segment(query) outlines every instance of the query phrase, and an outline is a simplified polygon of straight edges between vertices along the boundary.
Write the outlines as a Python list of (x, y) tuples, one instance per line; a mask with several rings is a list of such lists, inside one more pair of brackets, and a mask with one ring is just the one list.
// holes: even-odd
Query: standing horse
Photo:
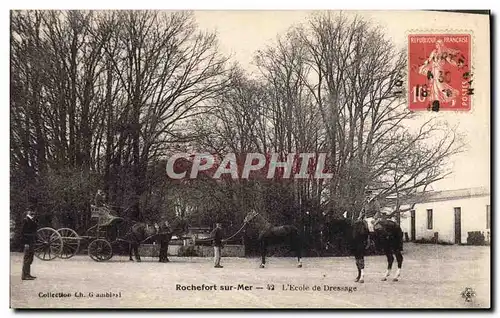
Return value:
[(259, 245), (262, 261), (260, 268), (264, 268), (266, 263), (265, 259), (267, 251), (267, 247), (272, 244), (277, 244), (285, 242), (290, 244), (290, 250), (294, 250), (297, 256), (298, 264), (298, 268), (302, 267), (301, 257), (302, 241), (299, 231), (295, 226), (291, 225), (274, 226), (270, 223), (260, 214), (255, 211), (251, 211), (244, 219), (245, 224), (252, 222), (255, 224), (259, 231), (258, 242), (259, 240)]
[(401, 227), (396, 222), (389, 220), (380, 220), (374, 226), (374, 231), (373, 236), (377, 247), (383, 250), (387, 258), (388, 266), (383, 278), (382, 281), (386, 281), (390, 274), (394, 260), (394, 254), (396, 258), (398, 268), (396, 274), (392, 281), (398, 281), (400, 276), (403, 262), (402, 249), (403, 251), (403, 233)]
[(366, 221), (360, 220), (353, 221), (350, 219), (343, 218), (345, 219), (335, 219), (326, 223), (323, 233), (326, 237), (327, 246), (337, 247), (342, 252), (347, 250), (354, 255), (358, 272), (355, 282), (364, 283), (364, 270), (365, 264), (364, 262), (365, 250), (368, 246), (369, 229)]
[(137, 263), (142, 261), (141, 260), (138, 250), (141, 243), (145, 243), (147, 241), (153, 241), (160, 245), (159, 262), (169, 262), (168, 255), (168, 245), (173, 235), (180, 235), (187, 232), (188, 228), (188, 224), (185, 220), (177, 218), (170, 224), (166, 221), (150, 224), (142, 222), (137, 222), (133, 224), (127, 237), (129, 241), (129, 260), (133, 262), (132, 251), (133, 249)]
[(350, 251), (355, 257), (358, 274), (354, 282), (364, 283), (364, 269), (365, 265), (364, 258), (367, 249), (369, 245), (369, 237), (372, 236), (378, 249), (383, 250), (387, 258), (388, 266), (387, 270), (381, 281), (386, 281), (390, 274), (394, 260), (394, 253), (398, 264), (398, 269), (393, 281), (398, 281), (400, 276), (403, 260), (402, 252), (403, 242), (403, 234), (399, 225), (395, 222), (388, 220), (379, 221), (374, 227), (374, 232), (370, 235), (368, 224), (365, 220), (336, 219), (325, 224), (325, 228), (324, 233), (327, 237), (327, 241), (328, 245), (333, 246), (332, 242), (336, 238), (341, 237), (348, 246)]

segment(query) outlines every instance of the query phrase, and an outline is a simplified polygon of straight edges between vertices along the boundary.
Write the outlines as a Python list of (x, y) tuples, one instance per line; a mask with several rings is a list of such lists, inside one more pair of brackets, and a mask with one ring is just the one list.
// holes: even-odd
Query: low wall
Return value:
[[(222, 257), (244, 257), (245, 255), (245, 249), (243, 245), (225, 245), (222, 249), (221, 251)], [(195, 246), (197, 256), (208, 257), (213, 257), (214, 255), (214, 248), (211, 246)]]
[[(243, 245), (225, 245), (222, 251), (222, 257), (245, 257), (245, 249)], [(159, 245), (155, 244), (145, 244), (140, 246), (139, 251), (139, 255), (146, 257), (159, 257)], [(204, 257), (213, 257), (214, 253), (214, 248), (211, 246), (194, 246), (195, 251), (197, 256)], [(183, 247), (180, 245), (169, 245), (168, 250), (168, 256), (179, 256), (179, 250)]]
[[(139, 253), (141, 256), (150, 257), (159, 257), (159, 252), (160, 246), (156, 244), (141, 244), (139, 248)], [(169, 245), (168, 250), (168, 255), (171, 256), (177, 256), (180, 248), (181, 248), (181, 245)]]

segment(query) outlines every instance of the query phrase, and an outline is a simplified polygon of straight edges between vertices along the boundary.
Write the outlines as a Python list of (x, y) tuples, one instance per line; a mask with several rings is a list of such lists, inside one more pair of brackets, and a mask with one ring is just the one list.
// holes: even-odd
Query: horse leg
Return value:
[(134, 261), (133, 257), (132, 256), (132, 243), (129, 243), (129, 261)]
[(354, 257), (355, 255), (356, 264), (358, 271), (358, 275), (355, 281), (355, 282), (364, 283), (364, 251), (365, 243), (363, 242), (358, 242), (356, 246), (355, 252)]
[(294, 249), (296, 253), (297, 257), (297, 266), (298, 268), (302, 268), (301, 255), (301, 251), (302, 247), (301, 246), (301, 242), (300, 237), (296, 236), (293, 236), (291, 244), (292, 249)]
[(391, 268), (392, 270), (392, 265), (394, 261), (394, 257), (392, 253), (392, 250), (388, 249), (385, 250), (387, 251), (385, 251), (387, 259), (388, 265), (386, 272), (383, 278), (382, 277), (382, 281), (386, 281), (388, 279), (386, 278), (390, 276)]
[(356, 257), (356, 264), (358, 271), (358, 275), (355, 281), (355, 282), (364, 283), (364, 256), (360, 255), (362, 256)]
[(169, 262), (168, 255), (168, 242), (162, 241), (160, 243), (160, 262)]
[(168, 255), (168, 251), (169, 241), (167, 241), (163, 243), (164, 245), (164, 252), (165, 262), (169, 262)]
[(403, 257), (402, 254), (400, 250), (396, 250), (395, 253), (398, 267), (396, 275), (393, 279), (393, 281), (398, 281), (400, 276), (403, 261)]
[(163, 262), (164, 258), (163, 251), (163, 243), (164, 242), (160, 241), (156, 243), (160, 244), (159, 245), (159, 262)]
[(302, 268), (301, 255), (300, 245), (297, 249), (297, 253), (296, 251), (297, 255), (298, 264), (297, 266), (298, 268)]
[(359, 283), (364, 283), (364, 266), (365, 268), (364, 256), (362, 256), (359, 261), (360, 265), (360, 278)]
[(359, 263), (359, 259), (358, 258), (354, 259), (356, 260), (356, 265), (358, 272), (358, 274), (355, 280), (355, 282), (359, 282), (359, 280), (361, 275), (361, 271)]
[(139, 243), (134, 243), (134, 245), (133, 245), (135, 257), (137, 262), (141, 262), (141, 259), (138, 251)]
[(267, 244), (265, 240), (263, 238), (260, 243), (261, 255), (262, 261), (260, 267), (261, 268), (265, 268), (265, 258), (267, 250)]
[(399, 230), (394, 241), (394, 248), (393, 248), (395, 256), (397, 261), (398, 267), (396, 275), (393, 280), (394, 281), (398, 281), (399, 279), (403, 261), (402, 251), (403, 249), (403, 233), (400, 228)]

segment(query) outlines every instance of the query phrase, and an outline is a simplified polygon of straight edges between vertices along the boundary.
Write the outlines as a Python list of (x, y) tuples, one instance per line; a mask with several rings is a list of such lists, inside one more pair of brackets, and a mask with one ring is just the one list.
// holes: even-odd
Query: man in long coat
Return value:
[(22, 233), (24, 246), (24, 255), (22, 273), (22, 280), (33, 280), (37, 277), (31, 275), (31, 265), (33, 261), (37, 230), (38, 224), (36, 219), (36, 215), (34, 211), (28, 210), (23, 221)]
[(213, 241), (214, 251), (214, 267), (217, 268), (221, 268), (224, 267), (220, 265), (221, 255), (221, 249), (223, 245), (222, 242), (222, 232), (221, 223), (216, 223), (216, 227), (214, 229), (211, 233), (211, 237)]

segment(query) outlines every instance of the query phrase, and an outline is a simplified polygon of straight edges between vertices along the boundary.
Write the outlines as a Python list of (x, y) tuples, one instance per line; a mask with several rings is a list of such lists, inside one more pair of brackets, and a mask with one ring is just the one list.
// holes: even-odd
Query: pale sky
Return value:
[[(475, 81), (471, 112), (458, 113), (452, 112), (428, 113), (422, 114), (423, 120), (432, 115), (453, 125), (459, 124), (459, 130), (466, 135), (469, 146), (467, 152), (456, 156), (452, 159), (454, 172), (447, 178), (433, 185), (434, 190), (456, 189), (481, 186), (490, 187), (490, 119), (489, 36), (488, 16), (460, 14), (456, 13), (403, 11), (343, 11), (348, 15), (358, 14), (381, 26), (397, 46), (402, 48), (406, 45), (408, 33), (431, 32), (467, 32), (472, 34), (472, 64)], [(195, 15), (200, 28), (217, 32), (221, 51), (232, 56), (234, 60), (249, 71), (255, 72), (256, 68), (251, 65), (254, 53), (258, 50), (272, 44), (278, 34), (283, 34), (292, 25), (306, 22), (312, 11), (196, 11)]]

